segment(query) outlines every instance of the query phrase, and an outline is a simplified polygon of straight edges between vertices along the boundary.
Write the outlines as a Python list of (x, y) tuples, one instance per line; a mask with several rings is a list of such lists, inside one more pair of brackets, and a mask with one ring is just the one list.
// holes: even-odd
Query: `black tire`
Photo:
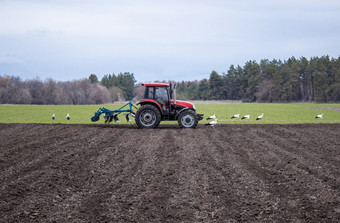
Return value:
[(154, 128), (158, 126), (160, 122), (161, 118), (160, 112), (159, 111), (155, 106), (149, 105), (145, 105), (141, 107), (140, 107), (137, 112), (135, 116), (135, 121), (137, 125), (141, 128)]
[(185, 128), (196, 128), (198, 121), (195, 112), (191, 110), (186, 110), (181, 113), (178, 118), (178, 122), (180, 126), (180, 127)]

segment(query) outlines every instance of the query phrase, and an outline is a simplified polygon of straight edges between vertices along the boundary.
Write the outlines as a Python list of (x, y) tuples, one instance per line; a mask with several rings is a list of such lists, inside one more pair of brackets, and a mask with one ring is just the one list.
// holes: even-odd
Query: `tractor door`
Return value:
[(169, 102), (169, 95), (166, 87), (154, 87), (155, 92), (154, 96), (154, 100), (155, 100), (161, 105), (164, 110), (168, 110)]
[(154, 87), (146, 87), (144, 95), (145, 100), (146, 99), (153, 99), (154, 101)]

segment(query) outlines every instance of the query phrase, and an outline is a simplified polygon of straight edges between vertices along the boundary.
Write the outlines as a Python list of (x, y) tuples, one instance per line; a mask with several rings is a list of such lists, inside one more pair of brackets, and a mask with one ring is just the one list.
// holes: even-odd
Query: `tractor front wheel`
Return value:
[(160, 122), (161, 118), (160, 112), (158, 110), (155, 106), (149, 105), (145, 105), (141, 107), (140, 107), (135, 116), (135, 120), (137, 125), (141, 128), (154, 128), (158, 126)]
[(179, 115), (178, 120), (179, 125), (183, 128), (196, 128), (197, 124), (198, 124), (198, 120), (197, 120), (195, 112), (191, 110), (187, 110), (185, 111), (184, 111)]

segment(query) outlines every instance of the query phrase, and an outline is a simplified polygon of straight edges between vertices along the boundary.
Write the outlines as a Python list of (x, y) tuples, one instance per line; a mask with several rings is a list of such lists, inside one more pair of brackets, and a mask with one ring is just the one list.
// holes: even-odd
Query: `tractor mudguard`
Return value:
[(175, 120), (177, 120), (179, 115), (184, 111), (191, 109), (189, 108), (185, 108), (181, 109), (177, 114), (176, 113)]
[(137, 103), (136, 105), (140, 105), (142, 106), (148, 104), (150, 104), (156, 107), (159, 111), (162, 116), (163, 112), (163, 109), (162, 109), (160, 104), (156, 101), (152, 99), (143, 99), (143, 100)]
[(183, 112), (187, 110), (191, 110), (194, 111), (197, 119), (199, 121), (203, 119), (204, 114), (198, 113), (197, 113), (193, 110), (190, 108), (184, 108), (182, 109), (176, 114), (175, 119), (176, 121), (178, 119), (179, 115)]

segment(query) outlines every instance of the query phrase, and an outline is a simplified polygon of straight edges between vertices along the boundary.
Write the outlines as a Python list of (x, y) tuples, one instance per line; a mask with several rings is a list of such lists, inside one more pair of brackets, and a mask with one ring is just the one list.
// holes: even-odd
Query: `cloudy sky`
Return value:
[(293, 56), (297, 58), (328, 55), (332, 57), (340, 57), (340, 1), (336, 0), (218, 0), (59, 0), (0, 0), (0, 75), (18, 76), (25, 80), (38, 77), (42, 80), (49, 78), (62, 81), (80, 79), (95, 73), (100, 79), (104, 74), (127, 72), (133, 73), (138, 82), (161, 80), (190, 80), (208, 78), (212, 70), (222, 73), (227, 71), (231, 64), (243, 66), (248, 60), (275, 59), (285, 60)]

